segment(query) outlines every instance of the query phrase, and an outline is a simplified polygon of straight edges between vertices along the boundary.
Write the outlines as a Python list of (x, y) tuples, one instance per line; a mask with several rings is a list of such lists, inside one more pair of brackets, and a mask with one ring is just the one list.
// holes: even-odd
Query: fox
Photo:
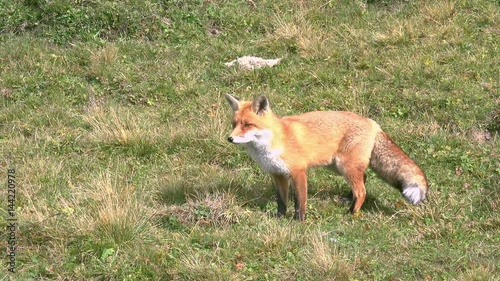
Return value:
[(258, 96), (252, 101), (241, 100), (233, 95), (225, 94), (225, 98), (233, 112), (232, 121), (232, 131), (228, 138), (228, 142), (245, 147), (250, 157), (257, 162), (263, 171), (270, 174), (276, 187), (277, 217), (286, 216), (290, 186), (292, 186), (294, 201), (294, 220), (305, 221), (307, 202), (307, 172), (309, 168), (323, 166), (344, 177), (352, 191), (352, 203), (349, 210), (353, 215), (359, 214), (366, 197), (365, 181), (367, 168), (370, 167), (375, 173), (389, 184), (398, 189), (409, 202), (415, 205), (425, 200), (428, 194), (428, 182), (426, 176), (417, 164), (394, 143), (375, 121), (348, 111), (316, 111), (290, 116), (278, 117), (271, 109), (269, 99), (264, 95)]

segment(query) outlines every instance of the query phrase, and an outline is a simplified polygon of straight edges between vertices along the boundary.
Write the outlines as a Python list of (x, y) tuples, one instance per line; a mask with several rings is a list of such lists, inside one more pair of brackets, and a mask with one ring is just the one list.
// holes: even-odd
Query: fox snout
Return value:
[(237, 144), (245, 144), (250, 142), (255, 141), (255, 134), (256, 133), (252, 132), (247, 133), (241, 136), (236, 135), (232, 135), (227, 138), (227, 139), (230, 143)]

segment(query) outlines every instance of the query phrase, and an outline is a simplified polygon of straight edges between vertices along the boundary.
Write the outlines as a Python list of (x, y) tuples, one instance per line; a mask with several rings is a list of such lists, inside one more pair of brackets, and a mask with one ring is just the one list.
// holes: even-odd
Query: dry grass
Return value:
[[(225, 269), (226, 262), (222, 261), (217, 255), (218, 254), (213, 255), (204, 253), (194, 249), (189, 249), (179, 257), (179, 261), (178, 261), (181, 266), (182, 270), (180, 273), (182, 277), (176, 278), (174, 279), (181, 280), (201, 280), (199, 279), (208, 280), (231, 280), (229, 271)], [(217, 248), (214, 252), (217, 253)]]
[(499, 275), (495, 275), (495, 269), (484, 265), (478, 264), (474, 264), (471, 269), (468, 269), (460, 274), (457, 279), (459, 281), (474, 281), (495, 280), (499, 280), (496, 278), (500, 278), (500, 276)]
[(48, 192), (52, 193), (57, 191), (57, 181), (67, 181), (71, 179), (71, 175), (66, 168), (66, 161), (61, 159), (51, 159), (43, 157), (35, 157), (27, 163), (17, 164), (22, 167), (22, 172), (29, 176), (20, 179), (19, 184), (24, 187), (18, 191), (24, 200), (26, 200), (26, 205), (19, 214), (22, 219), (34, 223), (39, 223), (47, 226), (50, 224), (47, 220), (58, 214), (57, 206), (52, 203), (53, 197), (38, 195)]
[(154, 116), (148, 115), (139, 115), (124, 107), (105, 107), (105, 105), (98, 105), (92, 107), (87, 114), (83, 115), (83, 120), (89, 123), (92, 129), (86, 137), (89, 141), (99, 143), (115, 145), (125, 145), (136, 144), (142, 142), (149, 142), (159, 135), (158, 129), (154, 127)]
[[(86, 235), (98, 231), (103, 237), (108, 235), (118, 243), (129, 241), (142, 236), (149, 219), (153, 214), (154, 210), (143, 204), (151, 200), (152, 194), (147, 192), (138, 193), (135, 186), (122, 176), (120, 170), (124, 168), (121, 164), (109, 163), (110, 167), (121, 167), (116, 170), (110, 169), (96, 174), (90, 171), (84, 174), (74, 175), (69, 171), (71, 165), (68, 161), (53, 159), (37, 158), (31, 160), (29, 165), (24, 166), (23, 173), (30, 174), (36, 169), (38, 176), (33, 178), (24, 179), (20, 182), (23, 188), (19, 190), (22, 200), (26, 202), (23, 211), (19, 213), (20, 219), (47, 231), (53, 236), (63, 240), (71, 233)], [(46, 196), (40, 196), (41, 192), (51, 194)], [(120, 235), (124, 235), (124, 241)], [(52, 182), (47, 182), (50, 178)]]
[(91, 53), (90, 60), (91, 63), (89, 68), (90, 74), (94, 75), (98, 79), (102, 79), (107, 76), (115, 65), (115, 63), (119, 55), (119, 50), (117, 46), (113, 43), (109, 43), (101, 49), (97, 51)]
[(452, 17), (455, 13), (455, 2), (451, 1), (443, 0), (433, 1), (426, 3), (422, 8), (422, 15), (426, 20), (436, 24), (441, 24)]
[(258, 229), (254, 236), (265, 246), (265, 248), (273, 249), (282, 245), (286, 246), (287, 244), (289, 245), (293, 242), (300, 241), (304, 241), (305, 237), (300, 233), (295, 230), (297, 230), (293, 224), (288, 225), (284, 225), (274, 222), (274, 218), (270, 217), (260, 220), (261, 224)]
[(355, 272), (357, 262), (349, 261), (334, 245), (335, 241), (327, 237), (329, 233), (325, 233), (319, 230), (308, 232), (308, 241), (309, 245), (304, 249), (304, 270), (308, 272), (307, 276), (329, 276), (325, 280), (352, 280), (350, 279)]
[(273, 20), (274, 31), (268, 35), (264, 42), (277, 41), (285, 42), (290, 48), (294, 49), (296, 48), (301, 56), (305, 58), (323, 57), (332, 48), (330, 40), (332, 39), (333, 35), (320, 29), (309, 19), (307, 10), (301, 9), (292, 14), (275, 14)]
[(373, 34), (373, 39), (377, 44), (381, 44), (387, 46), (391, 46), (396, 45), (407, 42), (417, 37), (419, 33), (419, 28), (414, 27), (414, 21), (408, 20), (403, 20), (391, 19), (390, 22), (391, 28), (383, 31), (378, 31)]
[[(127, 179), (119, 179), (115, 171), (108, 171), (102, 174), (95, 175), (88, 186), (83, 189), (84, 193), (79, 195), (75, 201), (76, 205), (72, 208), (77, 208), (82, 204), (88, 206), (87, 211), (80, 213), (78, 228), (84, 232), (91, 231), (95, 229), (106, 235), (126, 235), (128, 239), (133, 240), (142, 236), (148, 219), (153, 215), (152, 210), (143, 204), (142, 198), (147, 197), (144, 194), (138, 195), (134, 184), (127, 183)], [(116, 241), (119, 242), (127, 242), (125, 241)]]
[(222, 193), (218, 193), (210, 194), (206, 194), (200, 198), (194, 199), (188, 199), (186, 203), (182, 205), (174, 205), (167, 207), (165, 213), (160, 216), (175, 217), (181, 223), (189, 225), (211, 225), (217, 227), (227, 226), (232, 224), (236, 224), (240, 222), (241, 218), (244, 218), (247, 214), (237, 203), (235, 196), (229, 193)]

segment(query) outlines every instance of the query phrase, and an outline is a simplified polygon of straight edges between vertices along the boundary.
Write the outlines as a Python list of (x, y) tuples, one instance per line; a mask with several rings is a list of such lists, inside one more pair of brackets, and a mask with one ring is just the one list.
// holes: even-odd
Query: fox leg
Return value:
[[(346, 199), (348, 199), (350, 201), (354, 201), (355, 198), (352, 188), (351, 189), (347, 195)], [(365, 172), (363, 179), (363, 182), (366, 186), (366, 174)]]
[(364, 171), (360, 171), (359, 169), (354, 169), (350, 171), (346, 171), (346, 179), (352, 189), (353, 197), (353, 201), (349, 211), (353, 214), (357, 213), (360, 209), (364, 202), (366, 197), (366, 191), (364, 183)]
[(292, 180), (294, 188), (294, 201), (295, 209), (294, 218), (301, 221), (305, 221), (305, 215), (307, 203), (307, 175), (305, 170), (301, 171), (297, 171), (292, 174)]
[(365, 181), (366, 177), (365, 172), (368, 166), (367, 161), (355, 161), (355, 159), (350, 159), (347, 161), (343, 159), (339, 159), (337, 166), (339, 170), (346, 180), (350, 186), (352, 191), (353, 199), (352, 204), (350, 208), (350, 212), (354, 214), (359, 211), (365, 200), (366, 196)]
[(277, 213), (277, 217), (281, 217), (285, 215), (287, 210), (288, 201), (288, 197), (290, 181), (288, 176), (280, 175), (272, 175), (274, 182), (276, 186), (276, 197), (278, 208)]

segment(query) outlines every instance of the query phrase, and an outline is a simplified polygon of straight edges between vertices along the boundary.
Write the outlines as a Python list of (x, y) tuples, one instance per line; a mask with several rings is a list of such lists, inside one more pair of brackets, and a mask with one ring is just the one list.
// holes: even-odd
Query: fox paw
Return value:
[(361, 211), (355, 211), (357, 212), (352, 213), (352, 217), (355, 218), (360, 218), (362, 215)]

